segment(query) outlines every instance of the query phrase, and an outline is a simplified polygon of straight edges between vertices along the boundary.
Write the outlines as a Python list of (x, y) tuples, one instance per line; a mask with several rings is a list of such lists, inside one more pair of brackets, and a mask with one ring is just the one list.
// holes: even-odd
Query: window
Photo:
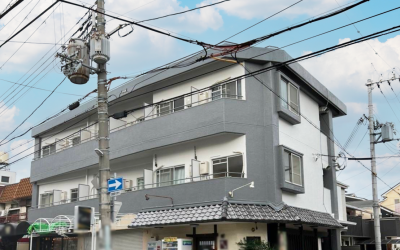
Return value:
[(168, 168), (166, 169), (162, 169), (156, 172), (157, 178), (157, 182), (159, 187), (172, 185), (184, 183), (185, 181), (185, 167), (183, 166), (177, 166), (175, 167)]
[(215, 159), (212, 160), (213, 168), (213, 178), (230, 177), (243, 177), (243, 155), (233, 155), (235, 156), (231, 156)]
[(184, 98), (182, 97), (174, 100), (161, 103), (157, 106), (157, 112), (159, 116), (165, 115), (184, 109)]
[(261, 243), (261, 237), (256, 237), (258, 236), (252, 237), (247, 236), (246, 239), (247, 243)]
[(213, 87), (212, 86), (211, 92), (212, 90), (212, 100), (216, 100), (221, 98), (225, 98), (242, 99), (242, 93), (241, 80), (237, 80), (229, 83), (217, 85)]
[(301, 157), (287, 150), (284, 150), (283, 161), (283, 162), (285, 181), (294, 184), (302, 186), (302, 174)]
[(45, 146), (42, 148), (43, 156), (47, 156), (56, 152), (56, 144), (54, 143), (46, 146)]
[(71, 189), (71, 193), (70, 196), (71, 202), (79, 201), (78, 200), (78, 188), (73, 188), (75, 189)]
[(138, 190), (144, 189), (144, 178), (142, 177), (138, 178), (137, 179), (137, 186)]
[(41, 204), (40, 202), (41, 207), (47, 207), (52, 205), (53, 201), (53, 193), (48, 192), (48, 193), (41, 194)]
[(282, 77), (280, 82), (280, 86), (281, 106), (295, 113), (295, 114), (299, 114), (299, 100), (298, 95), (299, 97), (298, 89), (297, 87), (284, 78)]
[(1, 182), (4, 183), (9, 183), (10, 177), (6, 176), (1, 176)]

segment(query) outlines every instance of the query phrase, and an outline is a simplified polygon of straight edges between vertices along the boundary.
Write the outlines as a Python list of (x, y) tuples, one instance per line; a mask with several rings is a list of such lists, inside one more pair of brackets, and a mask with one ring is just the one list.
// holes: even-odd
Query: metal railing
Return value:
[[(178, 185), (182, 184), (193, 183), (200, 181), (223, 178), (245, 178), (245, 175), (242, 171), (241, 173), (237, 172), (223, 172), (219, 173), (211, 174), (199, 176), (186, 178), (167, 181), (161, 182), (154, 182), (150, 184), (145, 184), (137, 186), (125, 187), (119, 192), (124, 193), (128, 193), (137, 191), (142, 190), (154, 188), (162, 188), (170, 186)], [(37, 209), (49, 207), (66, 204), (83, 201), (91, 199), (95, 199), (99, 197), (98, 193), (93, 195), (85, 196), (78, 197), (78, 199), (74, 198), (75, 199), (62, 200), (59, 202), (52, 202), (31, 207), (30, 209)]]
[[(209, 87), (186, 94), (165, 100), (152, 104), (138, 108), (134, 111), (142, 112), (142, 115), (133, 121), (127, 122), (123, 125), (114, 128), (110, 128), (110, 133), (115, 132), (128, 127), (159, 117), (175, 113), (187, 109), (222, 99), (232, 99), (243, 100), (243, 95), (233, 95), (228, 93), (224, 90), (218, 93), (213, 92), (213, 89), (222, 85), (215, 85), (210, 87)], [(49, 151), (48, 153), (44, 154), (43, 148), (39, 158), (43, 158), (75, 146), (98, 138), (97, 132), (93, 132), (88, 130), (80, 130), (60, 142), (55, 142), (54, 145), (55, 149)], [(90, 133), (90, 135), (81, 136), (84, 133)], [(178, 103), (183, 101), (183, 105)], [(97, 123), (90, 125), (92, 126)], [(49, 144), (48, 146), (53, 144)]]
[(25, 213), (18, 213), (20, 214), (16, 214), (4, 216), (0, 216), (0, 223), (8, 223), (15, 222), (26, 221), (27, 219), (27, 214)]

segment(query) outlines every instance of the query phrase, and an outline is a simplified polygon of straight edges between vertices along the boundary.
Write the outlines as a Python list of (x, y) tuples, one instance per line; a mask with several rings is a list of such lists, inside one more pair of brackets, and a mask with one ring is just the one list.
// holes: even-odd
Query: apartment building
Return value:
[[(240, 76), (291, 59), (284, 50), (273, 51), (269, 48), (252, 48), (236, 54), (242, 65), (224, 61), (205, 61), (190, 66), (142, 76), (109, 92), (109, 114), (118, 114), (118, 119), (110, 118), (110, 141), (111, 175), (124, 178), (124, 192), (116, 198), (122, 203), (119, 213), (133, 213), (136, 217), (126, 229), (113, 232), (113, 241), (118, 249), (147, 249), (148, 242), (168, 237), (192, 239), (193, 249), (239, 249), (236, 243), (245, 238), (252, 240), (267, 240), (272, 245), (286, 245), (286, 249), (339, 249), (341, 228), (338, 189), (336, 181), (336, 164), (333, 158), (325, 155), (336, 155), (332, 138), (334, 118), (346, 115), (346, 106), (321, 83), (298, 64), (291, 64), (251, 77), (235, 79)], [(33, 196), (29, 219), (53, 218), (59, 215), (73, 215), (74, 205), (88, 205), (97, 208), (98, 157), (94, 150), (97, 146), (96, 101), (92, 100), (33, 129), (32, 134), (36, 141), (35, 158), (31, 167), (31, 181), (33, 185)], [(78, 234), (78, 244), (86, 245), (86, 236)]]

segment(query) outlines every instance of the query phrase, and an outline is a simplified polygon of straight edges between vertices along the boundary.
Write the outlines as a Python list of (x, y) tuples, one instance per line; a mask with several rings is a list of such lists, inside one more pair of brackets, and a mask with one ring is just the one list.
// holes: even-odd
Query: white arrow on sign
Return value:
[(122, 183), (117, 180), (115, 180), (115, 182), (111, 184), (109, 184), (109, 187), (114, 187), (114, 189), (118, 189), (118, 188)]

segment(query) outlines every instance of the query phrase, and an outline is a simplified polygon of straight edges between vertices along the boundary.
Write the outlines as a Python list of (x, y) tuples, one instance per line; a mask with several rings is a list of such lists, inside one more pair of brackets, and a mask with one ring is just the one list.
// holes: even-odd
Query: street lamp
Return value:
[(234, 191), (236, 191), (244, 187), (249, 186), (250, 188), (254, 188), (255, 187), (254, 185), (254, 181), (251, 182), (247, 184), (232, 190), (232, 191), (229, 192), (229, 195), (232, 199), (234, 195)]

